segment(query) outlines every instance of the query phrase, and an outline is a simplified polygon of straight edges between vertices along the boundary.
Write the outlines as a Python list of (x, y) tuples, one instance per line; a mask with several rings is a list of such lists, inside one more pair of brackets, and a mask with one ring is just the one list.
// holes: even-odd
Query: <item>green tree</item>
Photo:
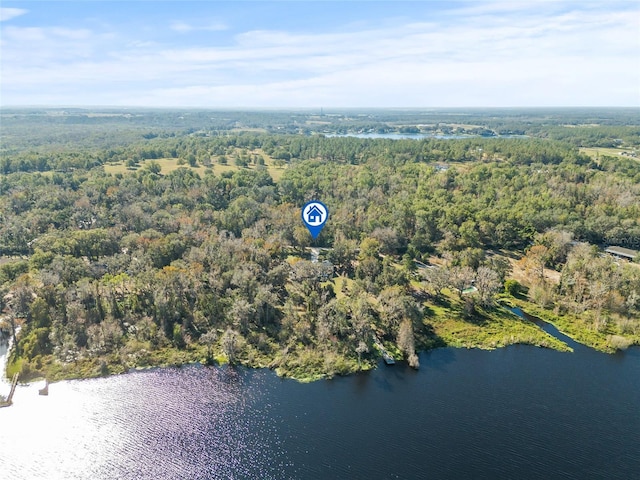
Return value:
[(145, 169), (154, 174), (160, 174), (162, 168), (159, 162), (155, 161), (147, 161), (149, 162), (145, 162)]

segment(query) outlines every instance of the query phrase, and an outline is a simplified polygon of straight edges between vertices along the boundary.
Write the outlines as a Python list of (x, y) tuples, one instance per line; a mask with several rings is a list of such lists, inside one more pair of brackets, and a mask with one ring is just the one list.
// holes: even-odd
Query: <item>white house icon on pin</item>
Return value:
[(318, 224), (322, 223), (323, 219), (323, 213), (316, 205), (312, 205), (311, 209), (307, 212), (306, 216), (307, 218), (307, 222), (311, 224)]

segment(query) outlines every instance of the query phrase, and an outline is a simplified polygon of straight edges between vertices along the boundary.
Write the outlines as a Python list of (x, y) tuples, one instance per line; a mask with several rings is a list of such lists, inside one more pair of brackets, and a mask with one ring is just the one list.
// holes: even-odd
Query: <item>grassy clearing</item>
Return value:
[[(622, 157), (621, 153), (625, 152), (629, 153), (633, 152), (633, 149), (607, 148), (595, 147), (584, 147), (579, 149), (581, 153), (585, 154), (595, 159), (599, 158), (597, 157), (608, 156), (618, 158)], [(632, 157), (624, 157), (627, 158), (634, 158)]]
[[(164, 158), (154, 160), (140, 161), (137, 167), (127, 167), (124, 162), (118, 162), (105, 164), (103, 168), (106, 173), (113, 174), (124, 174), (134, 172), (144, 167), (145, 162), (156, 161), (161, 167), (161, 174), (167, 174), (180, 168), (188, 168), (202, 175), (210, 169), (216, 175), (220, 175), (226, 172), (233, 172), (242, 169), (254, 170), (261, 167), (251, 164), (245, 167), (234, 165), (231, 159), (228, 164), (221, 164), (216, 161), (213, 162), (210, 167), (206, 167), (199, 165), (192, 167), (187, 163), (179, 164), (180, 159), (174, 158)], [(284, 172), (287, 166), (276, 166), (273, 159), (263, 154), (263, 158), (265, 158), (265, 168), (274, 181), (278, 183)]]
[(344, 292), (348, 292), (353, 286), (354, 280), (348, 278), (348, 277), (340, 275), (333, 279), (334, 288), (334, 292), (337, 299), (345, 298), (347, 294)]
[[(168, 158), (158, 159), (154, 160), (161, 166), (161, 174), (167, 174), (181, 167), (188, 168), (197, 171), (203, 172), (206, 169), (202, 167), (191, 167), (187, 164), (183, 165), (178, 165), (178, 159)], [(111, 174), (123, 174), (135, 172), (144, 167), (145, 161), (140, 162), (138, 167), (127, 167), (124, 162), (120, 162), (108, 163), (104, 165), (105, 172)]]

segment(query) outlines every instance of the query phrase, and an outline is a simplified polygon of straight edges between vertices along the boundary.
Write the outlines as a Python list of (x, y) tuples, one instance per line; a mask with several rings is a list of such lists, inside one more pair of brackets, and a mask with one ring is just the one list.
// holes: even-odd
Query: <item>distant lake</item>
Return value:
[[(40, 384), (19, 387), (10, 408), (0, 409), (0, 478), (19, 479), (404, 479), (640, 479), (640, 348), (613, 355), (602, 354), (585, 347), (568, 354), (529, 346), (514, 346), (493, 351), (442, 348), (420, 355), (421, 370), (415, 372), (402, 363), (363, 374), (306, 384), (280, 379), (272, 371), (241, 368), (192, 366), (149, 370), (101, 379), (52, 383), (48, 398), (36, 394)], [(0, 385), (1, 394), (8, 390), (6, 383)]]
[(457, 139), (480, 138), (528, 138), (528, 135), (503, 135), (491, 137), (483, 137), (479, 135), (459, 134), (449, 134), (419, 133), (415, 134), (395, 133), (348, 133), (346, 134), (325, 134), (326, 137), (347, 137), (379, 139), (377, 138), (398, 140), (401, 139), (413, 139), (418, 140), (426, 138), (445, 139)]
[(367, 139), (366, 138), (376, 139), (380, 138), (385, 139), (392, 139), (396, 140), (401, 139), (413, 139), (418, 140), (426, 138), (447, 139), (453, 139), (474, 138), (477, 136), (471, 135), (453, 134), (449, 135), (425, 133), (410, 134), (400, 133), (348, 133), (346, 134), (325, 134), (326, 137), (351, 137)]

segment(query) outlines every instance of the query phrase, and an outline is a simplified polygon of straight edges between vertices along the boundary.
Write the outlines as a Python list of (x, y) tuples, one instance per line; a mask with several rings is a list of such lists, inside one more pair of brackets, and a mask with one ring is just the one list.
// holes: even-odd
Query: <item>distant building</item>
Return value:
[(605, 252), (615, 257), (621, 259), (619, 258), (625, 259), (631, 261), (635, 258), (640, 254), (638, 251), (626, 248), (617, 246), (612, 246), (605, 249)]

